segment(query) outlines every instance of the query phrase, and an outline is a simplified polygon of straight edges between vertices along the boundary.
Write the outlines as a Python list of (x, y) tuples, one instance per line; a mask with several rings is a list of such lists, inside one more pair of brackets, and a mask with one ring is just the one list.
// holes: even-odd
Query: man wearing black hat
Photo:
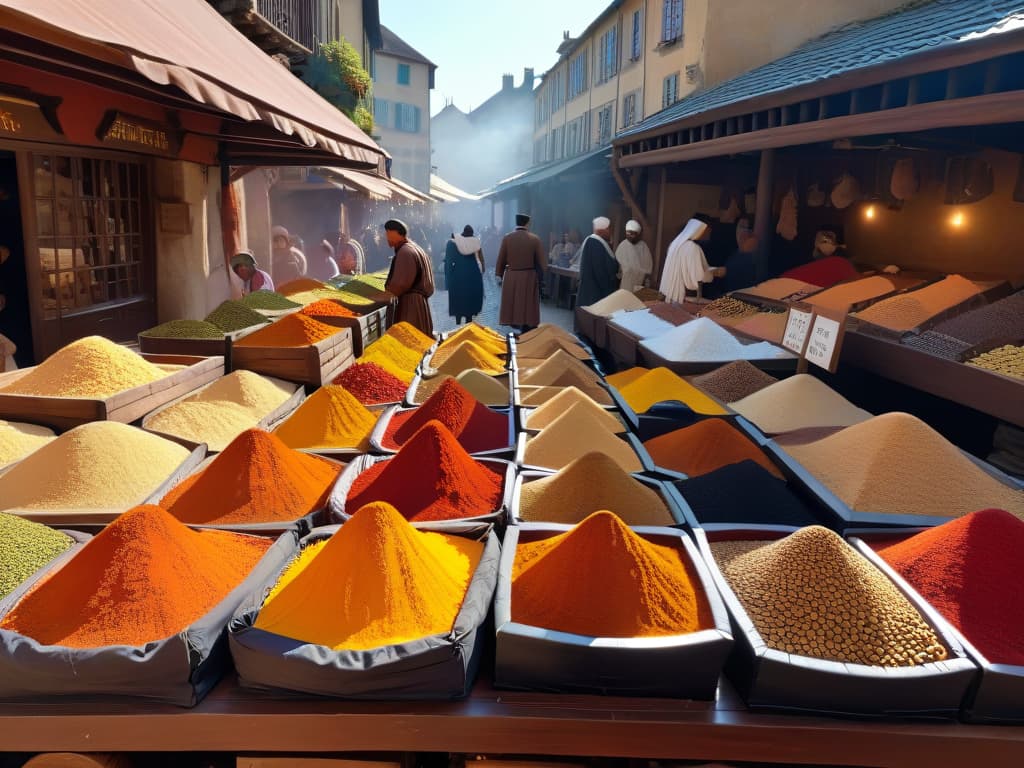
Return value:
[(516, 229), (504, 237), (500, 246), (495, 274), (502, 280), (502, 294), (499, 317), (499, 324), (515, 327), (523, 332), (538, 326), (540, 322), (540, 300), (538, 275), (545, 271), (547, 264), (542, 243), (536, 235), (528, 231), (529, 215), (521, 213), (516, 215)]
[(426, 334), (433, 336), (433, 324), (428, 299), (434, 292), (434, 277), (430, 259), (420, 246), (408, 239), (408, 227), (401, 220), (390, 219), (384, 225), (387, 243), (395, 250), (384, 289), (398, 298), (393, 322), (408, 322)]

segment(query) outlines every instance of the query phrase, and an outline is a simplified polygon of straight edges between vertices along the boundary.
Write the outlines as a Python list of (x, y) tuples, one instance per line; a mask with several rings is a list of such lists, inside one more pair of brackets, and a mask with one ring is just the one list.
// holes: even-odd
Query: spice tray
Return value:
[[(272, 521), (261, 523), (185, 523), (189, 528), (217, 530), (263, 536), (279, 536), (292, 531), (301, 537), (307, 534), (315, 527), (325, 524), (327, 517), (326, 505), (293, 520), (279, 521)], [(157, 504), (177, 485), (187, 477), (182, 477), (175, 483), (162, 488), (162, 493), (154, 497), (151, 503)], [(195, 475), (205, 470), (216, 457), (210, 455), (203, 463), (193, 469), (188, 475)], [(344, 462), (325, 457), (320, 457), (343, 470), (347, 466)]]
[[(641, 464), (641, 472), (649, 474), (655, 473), (657, 469), (645, 448), (636, 436), (629, 432), (616, 436), (627, 443), (636, 454)], [(542, 472), (555, 471), (559, 468), (545, 467), (526, 463), (525, 455), (527, 444), (532, 437), (524, 432), (520, 432), (517, 441), (515, 457), (515, 465), (522, 471), (538, 471)], [(580, 445), (578, 449), (578, 455), (582, 455), (587, 452), (588, 447)]]
[[(655, 479), (640, 473), (632, 473), (632, 477), (659, 495), (674, 521), (673, 526), (690, 529), (698, 524), (689, 507), (676, 488), (669, 483)], [(527, 483), (555, 475), (552, 471), (526, 470), (519, 472), (514, 484), (509, 507), (509, 523), (517, 525), (527, 525), (535, 521), (528, 521), (520, 517), (520, 509), (522, 486)]]
[(91, 538), (90, 534), (72, 529), (58, 529), (60, 533), (67, 535), (73, 541), (68, 549), (58, 555), (53, 559), (39, 568), (25, 579), (11, 592), (0, 600), (0, 617), (5, 616), (12, 607), (40, 581), (59, 569), (76, 555)]
[[(819, 508), (838, 519), (843, 530), (852, 526), (898, 527), (932, 527), (949, 521), (952, 517), (936, 515), (896, 514), (852, 509), (803, 466), (775, 440), (769, 440), (763, 447), (793, 486), (803, 491), (808, 498), (817, 500)], [(1021, 487), (1018, 482), (996, 468), (969, 454), (962, 452), (968, 458), (991, 476), (1011, 488), (1020, 491)]]
[(232, 353), (232, 364), (235, 369), (245, 369), (291, 381), (318, 386), (329, 383), (343, 370), (354, 362), (352, 331), (346, 328), (316, 343), (300, 347), (272, 347), (234, 346)]
[(622, 368), (630, 368), (640, 364), (639, 348), (640, 336), (619, 326), (613, 321), (607, 324), (606, 332), (607, 338), (607, 349), (615, 363)]
[(366, 315), (354, 317), (317, 315), (311, 317), (317, 321), (330, 326), (351, 329), (351, 340), (354, 358), (361, 356), (366, 346), (374, 340), (369, 338), (369, 321), (370, 315)]
[[(523, 402), (531, 395), (544, 390), (550, 391), (550, 397), (557, 394), (564, 388), (557, 386), (540, 386), (520, 384), (517, 377), (513, 394), (513, 405), (519, 408), (532, 408), (539, 407), (539, 404)], [(587, 394), (601, 406), (607, 409), (614, 410), (618, 408), (611, 396), (607, 391), (609, 389), (606, 383), (602, 380), (598, 383), (602, 391), (599, 395), (597, 391)]]
[[(366, 451), (359, 448), (346, 448), (313, 447), (309, 448), (295, 448), (300, 452), (334, 460), (346, 464), (350, 461), (366, 453)], [(378, 417), (390, 406), (380, 405), (363, 406)], [(272, 431), (276, 432), (288, 419), (278, 420)]]
[(231, 373), (231, 354), (233, 342), (265, 326), (261, 324), (252, 326), (226, 334), (220, 339), (170, 338), (149, 337), (141, 334), (137, 337), (139, 350), (143, 353), (203, 357), (222, 356), (224, 360), (224, 373)]
[(197, 705), (231, 666), (225, 628), (241, 602), (288, 562), (297, 550), (297, 536), (286, 533), (274, 543), (243, 581), (206, 614), (175, 635), (138, 646), (118, 645), (95, 648), (78, 648), (45, 645), (9, 630), (0, 630), (0, 699), (37, 703), (50, 702), (64, 704), (78, 699), (115, 696), (188, 707)]
[[(423, 404), (429, 395), (421, 399), (418, 394), (424, 378), (421, 374), (417, 373), (409, 387), (405, 396), (403, 403), (405, 407), (415, 407)], [(508, 396), (499, 402), (485, 402), (484, 404), (490, 407), (510, 407), (512, 399), (511, 375), (508, 373), (494, 377), (497, 381), (501, 381), (508, 389)]]
[[(253, 425), (256, 428), (271, 431), (293, 413), (303, 401), (305, 397), (304, 389), (293, 382), (280, 380), (273, 377), (266, 377), (283, 388), (292, 389), (292, 394), (284, 402)], [(159, 431), (149, 426), (156, 415), (196, 394), (202, 390), (197, 390), (164, 405), (147, 414), (140, 424), (142, 429), (191, 449), (203, 444), (183, 436)], [(207, 452), (211, 454), (218, 453), (220, 449), (215, 449), (207, 447)]]
[(599, 349), (607, 348), (607, 333), (608, 317), (594, 314), (583, 307), (576, 307), (574, 315), (575, 319), (575, 329), (579, 335)]
[[(641, 364), (648, 368), (664, 367), (682, 376), (707, 373), (733, 361), (732, 359), (712, 361), (674, 361), (665, 358), (650, 349), (642, 342), (638, 346), (638, 352)], [(769, 372), (790, 373), (795, 372), (798, 360), (794, 355), (782, 358), (756, 359), (746, 361), (760, 369)]]
[[(397, 453), (399, 449), (385, 444), (385, 436), (388, 428), (393, 418), (400, 414), (414, 412), (419, 407), (407, 408), (400, 408), (396, 406), (387, 409), (382, 413), (370, 435), (370, 447), (373, 452), (384, 455), (392, 455)], [(506, 436), (507, 444), (497, 448), (470, 453), (475, 457), (480, 458), (492, 458), (510, 460), (514, 457), (516, 446), (515, 442), (516, 432), (511, 408), (505, 409), (491, 409), (506, 417)]]
[[(532, 436), (538, 434), (540, 430), (529, 426), (529, 417), (539, 408), (523, 408), (519, 410), (519, 418), (520, 422), (517, 428), (516, 432), (525, 432)], [(625, 432), (634, 431), (624, 412), (612, 409), (603, 409), (608, 413), (614, 417), (621, 425)]]
[(122, 507), (102, 509), (79, 508), (57, 509), (9, 509), (4, 512), (17, 515), (25, 519), (55, 527), (66, 527), (92, 533), (100, 530), (129, 508), (144, 504), (154, 504), (173, 487), (195, 471), (201, 464), (206, 456), (206, 447), (202, 444), (193, 448), (191, 452), (166, 480), (150, 494), (134, 503)]
[[(498, 507), (487, 514), (447, 521), (436, 521), (412, 522), (413, 526), (418, 528), (433, 527), (444, 529), (454, 526), (472, 523), (490, 524), (503, 526), (506, 522), (516, 474), (516, 467), (512, 462), (493, 458), (475, 458), (475, 460), (498, 474), (502, 477), (502, 494)], [(364, 455), (350, 462), (339, 478), (328, 501), (327, 510), (332, 521), (336, 523), (343, 523), (351, 517), (351, 512), (345, 508), (349, 492), (357, 477), (376, 463), (391, 460), (392, 457), (378, 457)]]
[(494, 682), (497, 687), (538, 690), (562, 693), (594, 693), (627, 696), (650, 696), (705, 700), (715, 700), (719, 676), (733, 643), (727, 611), (712, 582), (709, 571), (686, 532), (674, 528), (640, 527), (633, 530), (649, 542), (678, 549), (703, 589), (713, 622), (713, 627), (684, 635), (643, 638), (613, 638), (584, 636), (513, 622), (512, 573), (518, 543), (541, 540), (569, 531), (573, 526), (550, 524), (525, 524), (506, 529), (495, 601), (496, 651)]
[[(88, 422), (106, 420), (131, 423), (164, 404), (195, 390), (224, 375), (224, 359), (220, 356), (206, 357), (148, 354), (141, 354), (143, 358), (160, 367), (179, 366), (161, 380), (122, 391), (106, 398), (81, 398), (20, 395), (0, 393), (0, 419), (33, 423), (64, 431)], [(33, 369), (27, 368), (0, 375), (0, 389), (12, 384)]]
[(871, 717), (953, 718), (957, 716), (962, 701), (978, 671), (957, 641), (931, 620), (930, 611), (915, 593), (901, 590), (948, 649), (950, 657), (941, 662), (931, 662), (911, 667), (886, 667), (836, 662), (781, 652), (767, 646), (719, 568), (710, 548), (710, 541), (751, 539), (770, 541), (782, 538), (798, 529), (784, 526), (761, 526), (756, 529), (744, 526), (725, 530), (707, 531), (698, 528), (694, 533), (700, 551), (731, 616), (736, 644), (726, 666), (726, 672), (750, 708)]
[[(921, 600), (933, 614), (930, 618), (947, 634), (955, 639), (981, 671), (964, 700), (961, 715), (966, 722), (1024, 724), (1024, 666), (992, 663), (946, 618), (919, 596)], [(916, 592), (896, 571), (875, 552), (871, 545), (872, 541), (882, 537), (891, 538), (893, 532), (882, 529), (858, 529), (847, 531), (847, 537), (852, 545), (905, 591)], [(904, 533), (909, 536), (926, 529), (907, 529)]]
[[(416, 700), (464, 698), (469, 693), (476, 676), (487, 639), (479, 633), (486, 624), (496, 583), (501, 547), (492, 525), (464, 524), (424, 529), (484, 542), (484, 550), (450, 632), (367, 650), (338, 650), (289, 638), (254, 627), (264, 600), (287, 564), (282, 565), (247, 596), (230, 621), (228, 635), (231, 654), (242, 686), (272, 692), (277, 696), (289, 693), (359, 699)], [(300, 542), (303, 547), (331, 537), (342, 525), (333, 525), (315, 529)]]

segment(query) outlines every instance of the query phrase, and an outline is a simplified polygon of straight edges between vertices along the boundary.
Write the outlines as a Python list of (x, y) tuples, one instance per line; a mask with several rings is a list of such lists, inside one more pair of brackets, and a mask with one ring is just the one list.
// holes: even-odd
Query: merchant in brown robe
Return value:
[(401, 220), (391, 219), (384, 224), (386, 239), (395, 252), (385, 284), (385, 290), (398, 298), (393, 322), (408, 322), (429, 336), (433, 336), (433, 324), (428, 298), (434, 294), (434, 278), (430, 259), (421, 247), (407, 238), (408, 228)]
[(539, 238), (527, 230), (530, 218), (527, 214), (516, 214), (516, 229), (504, 237), (500, 246), (495, 273), (502, 282), (502, 292), (499, 319), (499, 324), (512, 326), (524, 332), (538, 326), (540, 322), (539, 276), (546, 270), (547, 264), (543, 246)]

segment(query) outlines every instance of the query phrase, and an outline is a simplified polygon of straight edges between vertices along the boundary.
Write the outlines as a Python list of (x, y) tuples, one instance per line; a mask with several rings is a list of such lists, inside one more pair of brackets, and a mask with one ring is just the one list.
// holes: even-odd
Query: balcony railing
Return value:
[(324, 29), (318, 29), (319, 16), (318, 3), (313, 3), (308, 0), (255, 0), (255, 10), (284, 34), (310, 51), (316, 52), (319, 42), (323, 40)]

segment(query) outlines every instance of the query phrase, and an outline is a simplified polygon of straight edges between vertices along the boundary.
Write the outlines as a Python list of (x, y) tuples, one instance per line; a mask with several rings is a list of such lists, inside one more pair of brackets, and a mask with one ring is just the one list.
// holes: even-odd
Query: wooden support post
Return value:
[(649, 221), (644, 210), (640, 206), (632, 190), (622, 174), (621, 170), (618, 165), (618, 161), (621, 155), (621, 151), (616, 149), (611, 160), (611, 169), (613, 177), (624, 199), (629, 206), (633, 215), (639, 222), (645, 232), (650, 231)]
[(667, 169), (662, 165), (659, 176), (658, 211), (654, 258), (654, 266), (652, 276), (652, 288), (660, 283), (661, 268), (664, 260), (663, 256), (665, 216), (665, 197), (667, 173)]
[(774, 149), (765, 149), (760, 152), (760, 163), (756, 195), (756, 207), (754, 227), (754, 233), (757, 240), (757, 247), (754, 266), (755, 270), (755, 281), (759, 282), (767, 276), (767, 265), (771, 250), (773, 181), (774, 171)]

